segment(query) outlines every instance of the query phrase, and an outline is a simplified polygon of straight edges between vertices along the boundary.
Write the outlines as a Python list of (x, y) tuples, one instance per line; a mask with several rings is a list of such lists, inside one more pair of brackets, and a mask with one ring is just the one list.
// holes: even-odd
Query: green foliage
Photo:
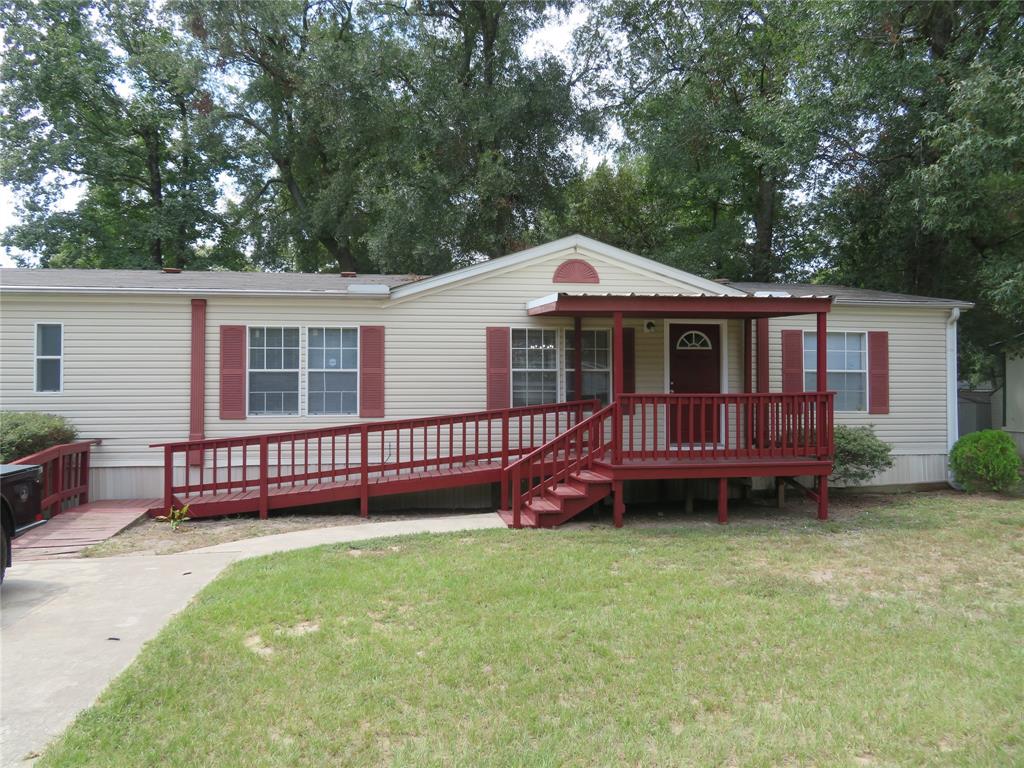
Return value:
[[(4, 232), (3, 244), (38, 259), (44, 267), (139, 267), (187, 266), (200, 242), (224, 238), (216, 176), (226, 167), (225, 144), (210, 104), (204, 70), (181, 35), (174, 34), (172, 21), (147, 0), (113, 3), (91, 3), (74, 0), (14, 0), (0, 6), (0, 24), (6, 33), (1, 71), (0, 109), (11, 118), (0, 121), (0, 180), (18, 192), (20, 222)], [(239, 264), (238, 254), (224, 254), (224, 267)], [(77, 201), (69, 211), (68, 199)]]
[(989, 490), (1004, 492), (1014, 489), (1020, 482), (1021, 459), (1017, 452), (1015, 444), (1009, 434), (1000, 430), (984, 430), (965, 435), (957, 441), (950, 453), (950, 465), (956, 479), (968, 491)]
[(156, 516), (154, 519), (161, 522), (169, 522), (172, 531), (177, 531), (180, 526), (185, 522), (191, 519), (188, 514), (189, 510), (189, 505), (187, 504), (180, 508), (176, 508), (172, 506), (169, 510), (167, 515)]
[(51, 447), (76, 441), (78, 435), (77, 431), (63, 416), (36, 412), (0, 411), (0, 463), (8, 463)]
[(858, 485), (866, 482), (876, 475), (892, 466), (891, 446), (877, 437), (870, 426), (853, 427), (840, 425), (835, 427), (834, 434), (835, 457), (832, 478), (848, 485)]

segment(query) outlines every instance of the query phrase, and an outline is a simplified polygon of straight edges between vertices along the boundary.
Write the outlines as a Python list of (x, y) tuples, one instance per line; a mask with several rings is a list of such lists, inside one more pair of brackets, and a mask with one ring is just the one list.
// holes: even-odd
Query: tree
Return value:
[(516, 250), (532, 236), (540, 209), (559, 206), (565, 187), (576, 175), (578, 165), (567, 144), (574, 134), (585, 135), (593, 128), (573, 91), (573, 79), (556, 57), (528, 58), (521, 48), (526, 35), (543, 23), (551, 3), (443, 0), (387, 9), (389, 38), (402, 51), (393, 74), (395, 128), (389, 152), (381, 153), (363, 181), (375, 225), (366, 236), (375, 263), (405, 270), (434, 272)]
[(1021, 294), (1024, 253), (1021, 240), (1024, 193), (1021, 177), (1024, 125), (1021, 118), (1021, 72), (1024, 56), (1020, 35), (1022, 12), (1017, 3), (935, 3), (847, 5), (836, 16), (844, 46), (833, 81), (845, 84), (835, 95), (845, 115), (846, 130), (832, 135), (834, 186), (819, 202), (822, 228), (832, 243), (829, 277), (839, 282), (917, 294), (953, 297), (977, 301), (977, 307), (965, 315), (960, 368), (975, 377), (991, 374), (991, 344), (1024, 329)]
[(285, 0), (269, 2), (186, 0), (172, 6), (205, 51), (207, 66), (219, 81), (215, 96), (224, 120), (224, 128), (240, 157), (234, 170), (241, 197), (230, 206), (256, 263), (273, 268), (354, 270), (360, 265), (368, 267), (360, 240), (367, 228), (366, 213), (358, 190), (363, 166), (392, 132), (378, 111), (388, 90), (387, 52), (379, 48), (372, 27), (375, 11), (368, 10), (365, 22), (354, 12), (353, 3), (324, 0)]
[(813, 177), (822, 128), (829, 115), (816, 85), (806, 74), (813, 41), (822, 33), (823, 16), (810, 6), (794, 2), (754, 3), (724, 2), (608, 0), (583, 37), (593, 37), (606, 28), (620, 29), (625, 40), (620, 47), (613, 36), (604, 55), (615, 78), (609, 89), (617, 96), (627, 136), (644, 154), (656, 188), (673, 208), (684, 200), (690, 211), (675, 236), (683, 253), (679, 259), (729, 277), (770, 280), (789, 274), (797, 264), (801, 209), (796, 197)]
[[(147, 0), (90, 4), (71, 0), (50, 0), (40, 3), (13, 0), (0, 9), (0, 21), (6, 35), (0, 78), (3, 84), (0, 100), (5, 117), (0, 128), (0, 179), (20, 194), (20, 223), (4, 233), (3, 244), (22, 250), (45, 266), (136, 267), (186, 266), (196, 258), (197, 247), (222, 237), (224, 224), (216, 209), (216, 179), (225, 154), (197, 60)], [(82, 192), (70, 211), (61, 204), (71, 186)], [(220, 253), (222, 264), (243, 263), (240, 253)]]

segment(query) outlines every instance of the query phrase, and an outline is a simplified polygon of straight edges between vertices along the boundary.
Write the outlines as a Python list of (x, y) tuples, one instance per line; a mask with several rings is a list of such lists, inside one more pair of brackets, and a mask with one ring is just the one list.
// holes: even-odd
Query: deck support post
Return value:
[[(360, 458), (361, 462), (360, 483), (360, 516), (364, 518), (368, 518), (369, 512), (368, 505), (369, 491), (369, 457), (368, 428), (363, 424), (360, 434)], [(411, 446), (410, 451), (413, 450)]]
[(817, 498), (818, 509), (817, 516), (819, 520), (823, 521), (828, 520), (829, 499), (828, 492), (828, 477), (822, 474), (819, 479)]
[(728, 479), (723, 477), (718, 479), (718, 497), (717, 501), (718, 513), (718, 520), (719, 524), (728, 524)]
[(87, 448), (84, 453), (80, 454), (78, 468), (79, 474), (78, 481), (78, 485), (82, 490), (78, 497), (78, 504), (83, 505), (89, 502), (89, 490), (90, 456), (91, 448)]
[(776, 493), (776, 504), (777, 508), (782, 509), (785, 505), (785, 479), (777, 476), (775, 479)]
[(684, 509), (687, 514), (692, 514), (694, 511), (694, 497), (695, 493), (694, 488), (694, 481), (690, 480), (685, 480), (685, 505)]
[(625, 509), (624, 496), (624, 481), (615, 481), (613, 485), (613, 521), (614, 527), (619, 528), (623, 527), (623, 521)]
[(262, 521), (268, 518), (269, 510), (269, 438), (265, 435), (260, 437), (259, 450), (259, 517)]

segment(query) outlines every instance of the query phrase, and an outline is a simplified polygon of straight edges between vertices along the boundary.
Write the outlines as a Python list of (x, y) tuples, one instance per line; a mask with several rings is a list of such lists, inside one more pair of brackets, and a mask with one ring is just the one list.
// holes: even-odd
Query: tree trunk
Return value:
[(286, 159), (276, 159), (276, 163), (295, 206), (307, 235), (321, 244), (336, 263), (341, 271), (356, 271), (355, 260), (348, 243), (341, 243), (330, 233), (325, 232), (309, 233), (310, 223), (305, 197), (290, 168), (290, 162)]
[(773, 251), (773, 242), (776, 211), (776, 181), (765, 174), (764, 169), (758, 169), (756, 195), (754, 209), (755, 241), (750, 266), (750, 279), (758, 281), (770, 282), (776, 279), (775, 261)]
[[(160, 158), (159, 135), (156, 129), (152, 127), (144, 127), (140, 132), (146, 151), (146, 160), (148, 179), (148, 194), (159, 221), (158, 225), (162, 228), (162, 182), (160, 166)], [(150, 243), (150, 257), (157, 269), (164, 267), (162, 237), (158, 234)]]

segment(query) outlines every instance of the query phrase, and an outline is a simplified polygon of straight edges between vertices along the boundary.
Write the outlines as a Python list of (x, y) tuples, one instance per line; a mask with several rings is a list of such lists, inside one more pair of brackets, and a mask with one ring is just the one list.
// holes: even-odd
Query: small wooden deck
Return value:
[(12, 542), (15, 562), (33, 560), (74, 557), (79, 556), (84, 549), (112, 537), (145, 515), (152, 509), (160, 506), (160, 499), (113, 500), (90, 502), (59, 513), (40, 526), (34, 528)]

